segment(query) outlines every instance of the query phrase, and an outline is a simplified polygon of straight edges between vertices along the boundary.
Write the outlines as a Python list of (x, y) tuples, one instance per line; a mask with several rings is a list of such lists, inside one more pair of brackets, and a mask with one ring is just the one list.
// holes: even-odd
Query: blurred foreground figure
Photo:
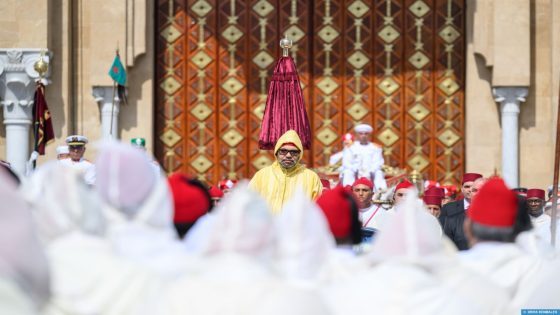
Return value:
[(97, 177), (97, 183), (96, 188), (101, 198), (103, 213), (106, 217), (108, 222), (106, 237), (116, 255), (122, 258), (148, 268), (166, 278), (173, 279), (184, 272), (186, 258), (173, 224), (173, 199), (166, 179), (154, 172), (146, 154), (130, 146), (119, 143), (106, 143), (101, 149), (96, 163)]
[(308, 169), (300, 162), (303, 156), (303, 147), (300, 139), (297, 133), (293, 130), (289, 130), (280, 137), (277, 142), (274, 151), (276, 160), (273, 164), (258, 171), (251, 180), (250, 187), (259, 193), (268, 203), (272, 213), (276, 214), (280, 212), (283, 205), (293, 196), (296, 189), (303, 189), (307, 197), (314, 200), (322, 193), (322, 185), (319, 176), (313, 171)]
[(415, 191), (411, 191), (397, 207), (396, 213), (377, 237), (368, 256), (369, 268), (359, 272), (346, 280), (323, 287), (324, 300), (336, 314), (503, 314), (507, 301), (505, 293), (498, 287), (460, 265), (455, 255), (456, 251), (447, 239), (441, 239), (439, 225), (436, 219), (425, 210)]
[(174, 206), (174, 217), (173, 221), (177, 232), (180, 238), (183, 238), (188, 231), (196, 222), (199, 218), (209, 212), (212, 207), (211, 198), (205, 186), (198, 180), (190, 178), (183, 174), (179, 173), (175, 173), (168, 177), (168, 182), (173, 196)]
[(187, 243), (193, 236), (199, 243), (195, 253), (201, 258), (201, 266), (198, 271), (171, 283), (170, 293), (165, 296), (163, 302), (169, 306), (169, 314), (253, 314), (329, 314), (314, 291), (293, 286), (286, 283), (272, 272), (275, 243), (275, 230), (273, 220), (265, 200), (255, 192), (247, 188), (247, 183), (240, 183), (227, 195), (213, 212), (205, 216), (204, 220), (198, 222), (186, 236)]
[(462, 253), (461, 257), (464, 264), (475, 271), (487, 277), (500, 286), (507, 290), (510, 296), (512, 307), (512, 311), (518, 314), (521, 309), (559, 308), (560, 304), (557, 293), (560, 286), (560, 266), (558, 260), (550, 260), (526, 252), (513, 241), (514, 235), (514, 227), (518, 213), (518, 200), (515, 192), (511, 191), (505, 184), (502, 179), (495, 178), (489, 180), (480, 190), (469, 209), (465, 223), (465, 233), (472, 248)]
[(0, 294), (0, 314), (22, 314), (26, 315), (37, 314), (48, 299), (50, 294), (49, 285), (49, 274), (46, 257), (35, 234), (30, 211), (16, 187), (16, 182), (6, 174), (5, 170), (0, 168)]
[(157, 299), (162, 290), (163, 285), (160, 279), (147, 269), (114, 255), (112, 246), (104, 239), (107, 228), (107, 223), (101, 211), (100, 202), (96, 194), (85, 182), (82, 176), (75, 170), (63, 166), (56, 162), (50, 162), (40, 167), (24, 185), (22, 189), (28, 202), (32, 207), (38, 232), (46, 248), (52, 280), (52, 296), (43, 314), (54, 315), (81, 315), (98, 314), (147, 315), (160, 314), (155, 307)]

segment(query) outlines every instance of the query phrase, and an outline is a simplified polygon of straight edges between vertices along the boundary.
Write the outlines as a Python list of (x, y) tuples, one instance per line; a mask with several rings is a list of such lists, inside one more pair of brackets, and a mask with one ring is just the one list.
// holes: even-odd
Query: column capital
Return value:
[(25, 173), (26, 162), (29, 157), (29, 128), (32, 123), (32, 114), (34, 93), (36, 89), (36, 84), (39, 80), (46, 85), (49, 83), (48, 79), (50, 75), (49, 66), (42, 79), (34, 68), (35, 64), (42, 57), (44, 62), (48, 65), (51, 58), (51, 53), (44, 49), (12, 48), (14, 49), (0, 49), (0, 104), (3, 108), (4, 118), (4, 123), (6, 130), (6, 153), (7, 159), (13, 166), (16, 171), (21, 174)]
[(500, 87), (495, 87), (492, 89), (495, 101), (501, 103), (505, 103), (503, 102), (509, 103), (514, 102), (516, 103), (525, 102), (528, 94), (528, 87), (509, 87), (504, 86)]

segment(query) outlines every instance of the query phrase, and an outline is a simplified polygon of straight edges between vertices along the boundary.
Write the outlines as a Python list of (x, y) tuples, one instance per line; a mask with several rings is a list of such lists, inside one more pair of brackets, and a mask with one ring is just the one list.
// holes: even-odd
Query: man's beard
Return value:
[(297, 164), (297, 162), (295, 161), (290, 161), (287, 163), (283, 161), (280, 161), (279, 163), (281, 167), (287, 170), (290, 170), (294, 168)]

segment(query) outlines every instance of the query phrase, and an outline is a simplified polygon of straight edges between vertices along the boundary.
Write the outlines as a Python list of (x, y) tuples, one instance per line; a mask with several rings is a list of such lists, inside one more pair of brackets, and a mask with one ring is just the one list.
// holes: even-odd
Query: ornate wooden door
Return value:
[(269, 78), (280, 52), (278, 42), (286, 34), (295, 42), (291, 53), (297, 64), (314, 136), (312, 150), (304, 152), (304, 160), (311, 168), (327, 164), (329, 155), (341, 149), (341, 135), (361, 121), (374, 126), (374, 141), (384, 146), (385, 164), (422, 171), (424, 178), (453, 183), (460, 181), (464, 165), (465, 0), (159, 0), (157, 7), (156, 30), (156, 155), (167, 172), (182, 170), (213, 183), (225, 177), (236, 178), (250, 177), (257, 170), (274, 160), (270, 152), (260, 151), (257, 145), (261, 118), (264, 110)]

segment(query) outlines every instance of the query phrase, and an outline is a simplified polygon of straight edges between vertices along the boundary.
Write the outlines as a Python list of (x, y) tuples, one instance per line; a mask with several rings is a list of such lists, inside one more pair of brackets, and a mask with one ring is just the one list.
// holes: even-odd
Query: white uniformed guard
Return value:
[(383, 152), (381, 147), (369, 141), (370, 136), (373, 130), (371, 126), (367, 124), (360, 124), (354, 127), (357, 140), (350, 146), (343, 149), (342, 166), (342, 176), (343, 186), (352, 185), (357, 178), (365, 177), (373, 181), (376, 189), (386, 189), (387, 187), (383, 173), (381, 169), (384, 163)]
[(69, 147), (66, 145), (61, 145), (56, 148), (57, 155), (57, 159), (60, 160), (69, 158)]
[(77, 135), (73, 135), (66, 138), (66, 142), (68, 146), (69, 150), (69, 158), (60, 160), (63, 165), (71, 167), (78, 170), (79, 172), (83, 174), (85, 180), (89, 185), (93, 185), (95, 182), (95, 168), (94, 164), (90, 162), (83, 158), (86, 149), (85, 146), (88, 142), (88, 140), (85, 136)]

